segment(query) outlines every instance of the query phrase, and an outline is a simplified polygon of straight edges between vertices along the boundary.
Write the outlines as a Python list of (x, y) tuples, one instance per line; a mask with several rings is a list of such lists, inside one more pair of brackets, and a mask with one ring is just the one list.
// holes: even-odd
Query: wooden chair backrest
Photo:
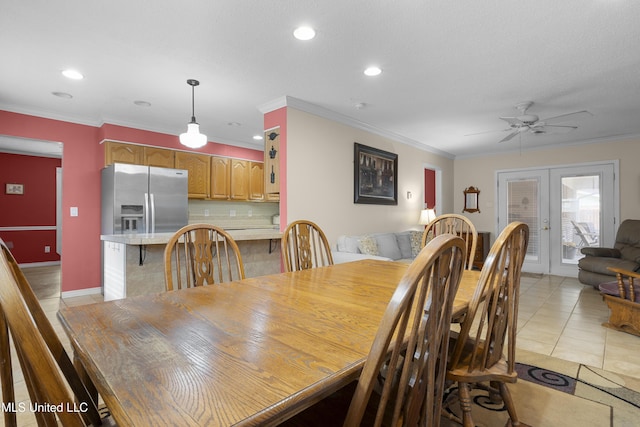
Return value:
[(452, 307), (463, 269), (464, 243), (460, 237), (443, 235), (435, 238), (423, 249), (412, 263), (398, 285), (387, 307), (357, 385), (344, 425), (349, 426), (360, 426), (382, 365), (388, 366), (375, 419), (371, 424), (377, 426), (384, 420), (392, 419), (391, 425), (439, 425), (442, 402)]
[(285, 268), (287, 272), (295, 271), (318, 267), (322, 266), (333, 265), (333, 259), (330, 246), (324, 232), (315, 223), (305, 220), (300, 220), (290, 223), (283, 233), (281, 241), (282, 252), (285, 263)]
[(424, 247), (426, 243), (436, 236), (443, 234), (452, 234), (460, 236), (465, 242), (465, 265), (468, 270), (472, 270), (478, 237), (477, 230), (471, 221), (466, 216), (455, 214), (444, 214), (437, 217), (425, 227), (422, 238), (422, 246)]
[[(511, 222), (500, 234), (491, 249), (481, 272), (477, 287), (471, 300), (455, 346), (450, 356), (450, 370), (465, 366), (469, 372), (489, 369), (506, 356), (508, 374), (513, 373), (515, 366), (515, 351), (520, 279), (522, 265), (526, 254), (529, 234), (528, 226), (521, 222)], [(508, 345), (506, 355), (503, 354), (506, 336)], [(469, 354), (469, 342), (472, 349)]]
[(165, 282), (167, 291), (172, 290), (239, 280), (245, 278), (244, 266), (239, 248), (234, 239), (222, 228), (208, 224), (191, 224), (180, 229), (173, 235), (167, 244), (164, 254)]
[[(8, 332), (10, 331), (32, 403), (62, 404), (65, 409), (70, 408), (72, 412), (66, 411), (57, 414), (63, 424), (73, 426), (88, 423), (97, 425), (101, 423), (96, 404), (83, 384), (68, 355), (41, 307), (26, 278), (6, 245), (0, 241), (0, 355), (3, 367), (0, 371), (2, 376), (3, 400), (5, 405), (15, 401)], [(39, 425), (57, 425), (56, 417), (53, 412), (44, 411), (35, 413)], [(5, 426), (16, 425), (15, 412), (5, 411)], [(74, 407), (83, 411), (73, 412)]]

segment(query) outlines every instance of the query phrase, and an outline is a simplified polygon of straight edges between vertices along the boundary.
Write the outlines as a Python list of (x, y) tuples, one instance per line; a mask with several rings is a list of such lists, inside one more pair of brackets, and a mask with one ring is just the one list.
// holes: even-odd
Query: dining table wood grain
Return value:
[[(240, 281), (140, 296), (99, 303), (61, 308), (58, 315), (73, 347), (76, 357), (120, 426), (239, 426), (276, 425), (332, 393), (357, 378), (367, 356), (386, 307), (408, 264), (374, 260), (363, 260), (312, 269), (245, 279)], [(454, 316), (463, 314), (475, 288), (479, 272), (465, 270), (454, 305)]]

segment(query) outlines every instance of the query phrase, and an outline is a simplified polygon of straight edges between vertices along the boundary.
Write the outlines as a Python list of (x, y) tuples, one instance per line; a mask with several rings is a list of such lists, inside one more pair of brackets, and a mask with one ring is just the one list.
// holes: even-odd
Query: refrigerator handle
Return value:
[(145, 233), (149, 233), (149, 195), (148, 193), (144, 193), (145, 204), (144, 215)]
[(150, 192), (151, 210), (151, 228), (150, 232), (155, 234), (155, 201), (154, 194)]

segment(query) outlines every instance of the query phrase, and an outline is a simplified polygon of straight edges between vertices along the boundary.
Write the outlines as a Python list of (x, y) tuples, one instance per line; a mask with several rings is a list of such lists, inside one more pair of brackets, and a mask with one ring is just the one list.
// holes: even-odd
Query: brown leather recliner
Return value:
[(594, 247), (586, 247), (581, 249), (582, 254), (586, 255), (578, 262), (579, 269), (578, 278), (581, 283), (591, 285), (597, 288), (599, 284), (615, 280), (615, 273), (608, 269), (608, 267), (615, 267), (627, 270), (636, 271), (640, 271), (640, 220), (634, 220), (628, 219), (621, 223), (617, 233), (615, 243), (613, 248)]

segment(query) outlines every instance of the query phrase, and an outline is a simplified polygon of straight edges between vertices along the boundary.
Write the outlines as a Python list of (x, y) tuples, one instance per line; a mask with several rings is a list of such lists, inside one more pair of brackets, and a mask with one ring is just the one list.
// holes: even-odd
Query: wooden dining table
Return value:
[[(76, 356), (120, 426), (232, 426), (276, 425), (356, 379), (364, 363), (386, 307), (408, 264), (386, 261), (364, 260), (306, 270), (258, 277), (227, 283), (140, 296), (100, 303), (62, 308), (57, 314), (71, 342)], [(476, 286), (480, 272), (465, 270), (454, 305), (454, 317), (463, 314)]]

